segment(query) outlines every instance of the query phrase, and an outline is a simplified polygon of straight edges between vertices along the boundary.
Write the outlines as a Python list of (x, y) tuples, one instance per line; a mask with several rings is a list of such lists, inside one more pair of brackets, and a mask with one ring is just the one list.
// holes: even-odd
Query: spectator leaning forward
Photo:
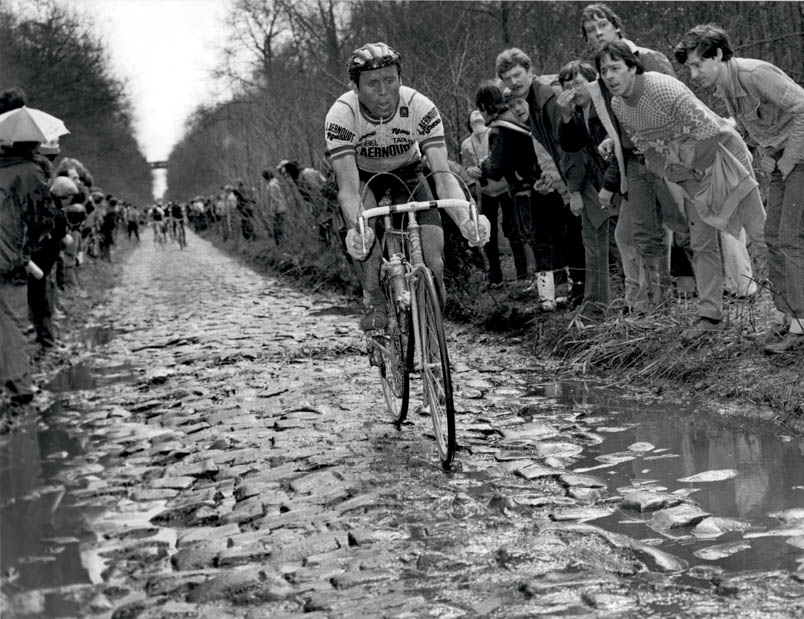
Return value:
[(762, 169), (770, 178), (764, 235), (768, 250), (769, 273), (776, 312), (766, 337), (765, 352), (772, 354), (804, 349), (804, 207), (802, 201), (804, 190), (804, 89), (779, 68), (762, 60), (734, 57), (727, 33), (720, 27), (711, 24), (697, 26), (685, 34), (676, 47), (675, 54), (676, 60), (690, 69), (692, 80), (704, 87), (714, 87), (718, 96), (724, 101), (729, 112), (748, 137), (749, 144), (756, 147)]

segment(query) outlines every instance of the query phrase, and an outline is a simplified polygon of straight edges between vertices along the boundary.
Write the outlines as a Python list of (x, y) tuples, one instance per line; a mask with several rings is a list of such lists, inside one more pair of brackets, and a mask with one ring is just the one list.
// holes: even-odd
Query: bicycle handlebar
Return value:
[(470, 201), (458, 199), (437, 199), (439, 200), (421, 201), (415, 201), (393, 205), (383, 206), (379, 206), (363, 210), (358, 216), (358, 227), (363, 244), (363, 250), (364, 254), (366, 250), (365, 243), (365, 221), (377, 217), (388, 215), (395, 213), (404, 213), (425, 210), (432, 208), (458, 208), (465, 207), (469, 208), (470, 214), (470, 219), (474, 226), (474, 234), (476, 243), (480, 241), (479, 232), (477, 207), (475, 203)]

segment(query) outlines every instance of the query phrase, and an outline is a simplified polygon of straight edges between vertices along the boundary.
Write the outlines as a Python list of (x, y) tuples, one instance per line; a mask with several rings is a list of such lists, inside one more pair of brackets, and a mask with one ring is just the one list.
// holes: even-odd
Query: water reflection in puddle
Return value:
[[(646, 525), (652, 514), (621, 508), (611, 516), (594, 521), (595, 525), (639, 539), (654, 540), (665, 550), (689, 561), (691, 565), (715, 565), (727, 571), (786, 569), (796, 569), (796, 559), (802, 552), (785, 542), (789, 537), (757, 535), (783, 526), (771, 513), (804, 506), (804, 438), (779, 437), (781, 429), (769, 423), (722, 417), (701, 407), (681, 406), (659, 402), (633, 402), (575, 385), (567, 385), (565, 389), (549, 386), (539, 389), (540, 395), (557, 397), (560, 403), (569, 406), (588, 406), (589, 415), (583, 420), (590, 430), (600, 433), (604, 440), (600, 444), (587, 447), (573, 469), (586, 471), (606, 481), (611, 495), (619, 494), (624, 488), (639, 486), (664, 487), (669, 492), (690, 492), (689, 497), (714, 517), (745, 521), (751, 526), (747, 532), (732, 531), (711, 539), (694, 538), (690, 527), (655, 532)], [(734, 554), (724, 557), (701, 551), (705, 548), (737, 541)], [(679, 480), (708, 471), (719, 471), (711, 477), (728, 477), (715, 481), (684, 482)], [(618, 462), (617, 457), (630, 452), (635, 458)], [(737, 475), (727, 474), (731, 468)]]
[[(70, 424), (64, 421), (76, 413), (65, 410), (63, 400), (58, 399), (37, 419), (32, 419), (0, 447), (0, 538), (2, 545), (0, 560), (4, 593), (91, 583), (86, 557), (82, 557), (79, 550), (80, 543), (94, 537), (87, 529), (87, 519), (103, 509), (78, 503), (68, 492), (81, 484), (68, 485), (62, 482), (63, 474), (86, 456), (84, 447), (88, 438), (70, 431)], [(51, 392), (58, 393), (92, 389), (120, 382), (129, 382), (136, 378), (133, 367), (128, 364), (107, 367), (90, 358), (62, 370), (45, 388)], [(87, 349), (93, 350), (108, 343), (114, 335), (114, 330), (103, 326), (86, 328), (81, 337)], [(41, 602), (46, 616), (59, 616), (65, 608), (57, 593), (48, 593)], [(59, 608), (52, 613), (47, 610), (53, 602)]]
[[(88, 583), (89, 579), (79, 552), (79, 543), (86, 535), (83, 524), (86, 513), (86, 508), (70, 506), (65, 500), (67, 488), (55, 478), (67, 461), (84, 453), (78, 439), (59, 429), (42, 430), (32, 423), (25, 429), (15, 433), (14, 438), (0, 449), (0, 534), (2, 541), (0, 563), (5, 581), (9, 583), (8, 591)], [(59, 413), (57, 405), (43, 417)]]
[(59, 372), (46, 386), (47, 390), (57, 393), (82, 390), (89, 390), (119, 382), (129, 382), (136, 379), (133, 367), (129, 364), (102, 367), (94, 365), (91, 361), (87, 360), (66, 368)]

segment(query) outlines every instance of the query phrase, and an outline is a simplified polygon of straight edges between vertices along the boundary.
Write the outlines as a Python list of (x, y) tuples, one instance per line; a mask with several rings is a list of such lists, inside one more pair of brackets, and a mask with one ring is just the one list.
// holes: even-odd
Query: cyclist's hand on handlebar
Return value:
[(471, 219), (466, 219), (460, 226), (461, 233), (467, 240), (470, 246), (475, 247), (479, 247), (485, 245), (489, 240), (491, 227), (488, 218), (484, 215), (479, 215), (477, 221), (477, 234), (476, 236), (475, 226)]
[(375, 235), (372, 228), (366, 226), (365, 231), (365, 244), (361, 237), (360, 232), (352, 228), (348, 230), (345, 241), (348, 253), (355, 259), (359, 261), (364, 261), (370, 252), (375, 239)]

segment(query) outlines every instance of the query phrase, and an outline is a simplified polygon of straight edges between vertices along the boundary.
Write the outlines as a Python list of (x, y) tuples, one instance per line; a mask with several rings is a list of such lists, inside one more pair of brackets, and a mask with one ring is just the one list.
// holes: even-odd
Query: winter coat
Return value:
[(27, 280), (25, 267), (33, 251), (40, 250), (43, 242), (52, 229), (55, 212), (45, 177), (40, 167), (29, 158), (4, 151), (0, 153), (0, 282), (10, 284), (24, 284)]
[(482, 162), (481, 169), (484, 178), (495, 180), (505, 179), (514, 194), (530, 190), (534, 183), (542, 175), (534, 151), (530, 132), (527, 126), (520, 122), (512, 112), (507, 110), (489, 120), (489, 157)]

